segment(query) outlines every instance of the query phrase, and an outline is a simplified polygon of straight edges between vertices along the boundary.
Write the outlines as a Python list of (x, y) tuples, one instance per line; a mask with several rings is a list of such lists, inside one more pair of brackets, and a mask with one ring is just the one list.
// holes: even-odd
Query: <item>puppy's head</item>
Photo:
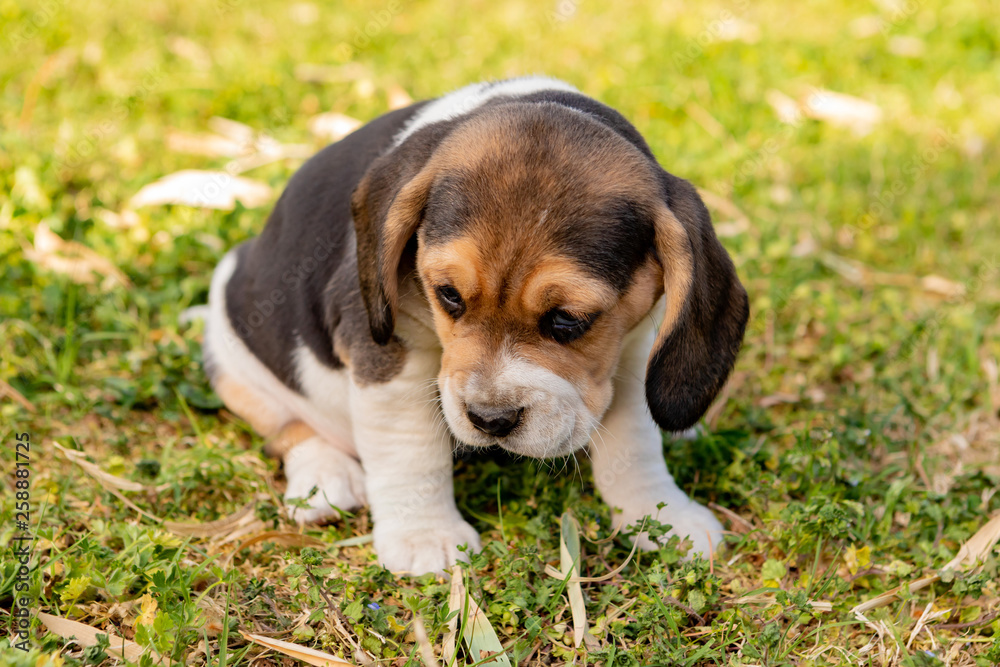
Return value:
[(415, 249), (416, 271), (432, 312), (443, 352), (438, 385), (445, 417), (456, 438), (472, 446), (500, 445), (513, 452), (536, 457), (563, 456), (589, 443), (590, 433), (610, 405), (614, 373), (624, 337), (665, 293), (666, 309), (647, 367), (646, 394), (653, 417), (663, 428), (676, 431), (689, 427), (704, 413), (732, 368), (747, 318), (747, 299), (730, 260), (715, 236), (706, 210), (691, 185), (663, 171), (644, 149), (594, 118), (558, 105), (511, 103), (484, 108), (458, 124), (429, 126), (374, 163), (351, 200), (358, 239), (359, 277), (375, 341), (384, 344), (392, 337), (403, 256)]

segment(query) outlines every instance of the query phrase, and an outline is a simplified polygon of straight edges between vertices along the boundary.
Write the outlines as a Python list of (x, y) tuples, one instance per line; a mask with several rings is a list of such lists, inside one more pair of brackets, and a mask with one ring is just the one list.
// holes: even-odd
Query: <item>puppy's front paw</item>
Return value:
[[(357, 460), (316, 436), (298, 444), (284, 456), (284, 470), (288, 482), (285, 497), (286, 502), (293, 499), (306, 498), (309, 508), (290, 507), (290, 516), (299, 523), (313, 522), (340, 517), (336, 508), (346, 511), (354, 510), (365, 504), (364, 474)], [(317, 491), (309, 496), (314, 487)]]
[[(688, 556), (700, 553), (707, 557), (723, 542), (723, 526), (709, 509), (685, 497), (682, 501), (668, 502), (661, 510), (657, 510), (656, 505), (627, 508), (615, 515), (614, 524), (627, 526), (640, 525), (643, 517), (648, 515), (663, 523), (673, 526), (669, 534), (690, 538), (693, 544)], [(661, 545), (649, 538), (648, 533), (643, 533), (635, 538), (639, 543), (640, 548), (647, 551), (658, 549)], [(665, 542), (665, 537), (660, 539)]]
[(475, 529), (460, 517), (431, 521), (416, 519), (408, 522), (376, 523), (373, 533), (375, 549), (381, 564), (392, 572), (417, 576), (427, 573), (442, 573), (458, 560), (466, 560), (465, 555), (457, 549), (459, 545), (467, 544), (470, 551), (478, 551), (481, 547), (480, 537)]

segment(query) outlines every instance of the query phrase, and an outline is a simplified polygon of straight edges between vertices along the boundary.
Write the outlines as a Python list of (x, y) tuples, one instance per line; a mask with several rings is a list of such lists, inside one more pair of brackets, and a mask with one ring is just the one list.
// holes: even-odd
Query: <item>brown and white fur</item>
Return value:
[(453, 441), (545, 459), (588, 448), (598, 488), (618, 524), (634, 524), (651, 514), (706, 553), (722, 540), (717, 518), (678, 489), (663, 460), (661, 430), (683, 431), (699, 420), (732, 369), (748, 315), (747, 296), (693, 186), (660, 168), (642, 137), (621, 115), (557, 80), (533, 77), (469, 86), (444, 97), (386, 114), (318, 154), (293, 176), (261, 235), (226, 254), (212, 277), (205, 349), (210, 377), (223, 402), (269, 440), (268, 452), (283, 459), (288, 499), (308, 497), (308, 508), (291, 510), (299, 521), (321, 521), (368, 503), (374, 523), (374, 543), (380, 562), (393, 571), (440, 572), (460, 557), (459, 544), (479, 549), (479, 536), (457, 511), (452, 487)]

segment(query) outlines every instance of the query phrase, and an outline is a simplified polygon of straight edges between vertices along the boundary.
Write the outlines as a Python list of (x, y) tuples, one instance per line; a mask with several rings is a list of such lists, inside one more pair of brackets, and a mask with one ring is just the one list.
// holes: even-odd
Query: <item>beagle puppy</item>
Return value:
[(416, 574), (442, 571), (460, 557), (459, 545), (479, 549), (479, 537), (455, 506), (452, 476), (454, 440), (474, 448), (502, 447), (516, 454), (540, 458), (563, 457), (585, 448), (592, 460), (596, 484), (617, 525), (632, 525), (650, 514), (693, 541), (693, 550), (707, 553), (722, 540), (719, 520), (678, 488), (664, 463), (662, 433), (688, 429), (702, 416), (732, 370), (748, 317), (748, 298), (693, 186), (663, 170), (636, 129), (617, 112), (555, 79), (532, 77), (471, 85), (440, 98), (387, 113), (318, 153), (292, 177), (260, 236), (228, 252), (212, 276), (204, 353), (209, 376), (222, 401), (269, 441), (267, 451), (283, 460), (288, 499), (305, 499), (291, 510), (297, 521), (320, 521), (369, 504), (378, 559), (388, 569)]

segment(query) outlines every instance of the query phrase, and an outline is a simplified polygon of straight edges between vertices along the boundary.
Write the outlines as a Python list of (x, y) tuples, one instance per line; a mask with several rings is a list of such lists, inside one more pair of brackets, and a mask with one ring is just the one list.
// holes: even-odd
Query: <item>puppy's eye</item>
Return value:
[(447, 313), (457, 320), (465, 311), (466, 305), (457, 289), (450, 285), (437, 287), (435, 291), (439, 302)]
[(562, 344), (567, 344), (581, 337), (590, 328), (598, 313), (580, 317), (571, 314), (561, 309), (553, 309), (542, 316), (539, 325), (541, 332), (545, 335)]

